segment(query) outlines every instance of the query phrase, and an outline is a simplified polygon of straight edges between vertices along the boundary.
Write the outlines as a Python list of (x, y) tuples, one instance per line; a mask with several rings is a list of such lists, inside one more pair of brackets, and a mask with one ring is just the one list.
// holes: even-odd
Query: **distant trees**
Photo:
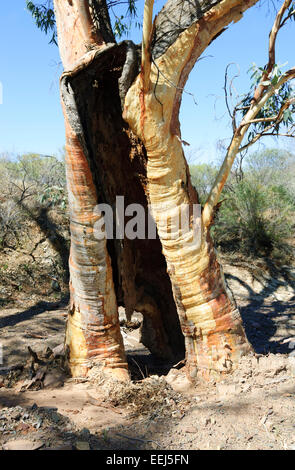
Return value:
[[(295, 255), (293, 240), (295, 228), (295, 156), (287, 151), (275, 149), (266, 149), (247, 155), (244, 159), (237, 178), (238, 167), (231, 174), (222, 192), (221, 198), (223, 201), (216, 216), (214, 225), (211, 230), (215, 243), (222, 249), (228, 252), (238, 251), (248, 256), (267, 256), (282, 263), (286, 262)], [(202, 190), (201, 194), (203, 199), (207, 197), (211, 181), (217, 173), (217, 169), (214, 165), (203, 164), (190, 166), (193, 184)]]
[[(68, 268), (68, 244), (62, 232), (64, 228), (68, 231), (67, 210), (67, 197), (65, 185), (65, 166), (64, 161), (53, 156), (43, 156), (35, 154), (25, 154), (15, 158), (5, 155), (0, 155), (0, 176), (2, 185), (0, 199), (0, 247), (6, 247), (17, 248), (23, 245), (24, 234), (28, 232), (30, 224), (35, 223), (61, 257), (62, 264), (65, 278), (67, 278)], [(56, 214), (60, 215), (63, 227), (57, 227), (53, 219)]]
[(64, 207), (66, 202), (64, 189), (66, 180), (64, 161), (53, 156), (48, 156), (29, 153), (18, 156), (13, 158), (9, 155), (4, 154), (0, 156), (0, 169), (3, 186), (2, 192), (0, 196), (1, 203), (8, 199), (14, 199), (17, 205), (25, 200), (34, 205), (43, 203), (44, 204)]

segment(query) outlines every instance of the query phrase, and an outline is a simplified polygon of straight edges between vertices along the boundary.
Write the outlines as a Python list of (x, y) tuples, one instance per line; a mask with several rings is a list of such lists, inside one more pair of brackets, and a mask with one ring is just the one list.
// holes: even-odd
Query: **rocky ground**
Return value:
[(103, 386), (99, 388), (89, 383), (74, 383), (67, 380), (62, 387), (48, 387), (38, 391), (27, 391), (21, 392), (16, 388), (0, 390), (0, 445), (4, 449), (24, 448), (39, 449), (95, 449), (117, 450), (122, 449), (175, 449), (179, 450), (216, 449), (295, 449), (295, 407), (294, 364), (283, 355), (272, 355), (244, 359), (239, 371), (229, 380), (208, 386), (200, 385), (187, 395), (177, 391), (168, 384), (165, 377), (152, 376), (108, 395)]
[[(0, 310), (0, 322), (4, 364), (0, 370), (0, 448), (11, 449), (124, 449), (295, 449), (295, 356), (295, 309), (294, 270), (286, 266), (278, 270), (262, 261), (254, 264), (236, 257), (223, 262), (227, 279), (240, 307), (247, 335), (256, 354), (243, 359), (238, 370), (231, 376), (219, 383), (199, 384), (195, 389), (183, 390), (182, 371), (175, 368), (167, 375), (170, 366), (153, 359), (139, 341), (140, 314), (135, 314), (133, 325), (127, 327), (124, 321), (124, 309), (120, 310), (122, 332), (134, 381), (129, 386), (121, 387), (101, 379), (94, 383), (73, 381), (66, 376), (58, 359), (58, 345), (62, 344), (67, 310), (67, 292), (53, 285), (50, 277), (46, 278), (46, 265), (44, 269), (44, 282), (38, 291), (38, 275), (32, 270), (36, 288), (32, 293), (32, 278), (24, 273), (20, 291), (11, 284), (20, 284), (16, 267), (10, 277), (11, 267), (2, 270), (2, 289), (10, 293), (11, 302), (5, 302)], [(52, 362), (45, 375), (40, 365), (39, 382), (24, 376), (23, 364), (27, 373), (31, 357), (28, 353), (28, 345), (34, 351), (47, 355)]]

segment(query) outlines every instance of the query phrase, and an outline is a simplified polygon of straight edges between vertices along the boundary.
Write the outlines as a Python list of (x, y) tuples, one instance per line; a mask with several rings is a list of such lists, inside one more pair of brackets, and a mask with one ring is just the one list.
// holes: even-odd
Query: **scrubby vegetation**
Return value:
[[(295, 225), (295, 156), (286, 151), (270, 149), (248, 155), (241, 161), (237, 162), (223, 191), (221, 199), (223, 201), (217, 214), (212, 233), (217, 246), (224, 251), (239, 251), (247, 256), (265, 256), (285, 262), (294, 256), (293, 238)], [(214, 165), (202, 164), (192, 166), (191, 171), (193, 183), (199, 191), (200, 198), (203, 203), (217, 174), (217, 169)]]
[[(69, 246), (67, 204), (67, 199), (65, 185), (65, 168), (64, 161), (53, 156), (43, 156), (35, 154), (26, 154), (16, 158), (9, 155), (1, 155), (0, 160), (0, 176), (2, 184), (0, 199), (0, 249), (23, 250), (27, 252), (30, 246), (29, 253), (33, 260), (37, 245), (46, 240), (57, 254), (60, 262), (60, 270), (64, 279), (68, 277), (68, 262)], [(32, 238), (36, 228), (42, 237), (36, 239), (36, 244)]]
[[(269, 149), (250, 154), (236, 163), (228, 182), (223, 191), (221, 205), (212, 228), (213, 237), (219, 249), (226, 252), (239, 252), (247, 256), (264, 256), (285, 262), (294, 257), (293, 237), (295, 226), (295, 158), (290, 152), (273, 149)], [(0, 199), (0, 248), (17, 248), (24, 244), (32, 223), (36, 225), (60, 255), (63, 268), (67, 272), (68, 240), (68, 220), (65, 167), (63, 158), (30, 154), (26, 154), (15, 158), (5, 154), (0, 157), (0, 173), (2, 184)], [(204, 203), (217, 174), (217, 165), (204, 163), (190, 166), (193, 183), (197, 189), (202, 203)]]

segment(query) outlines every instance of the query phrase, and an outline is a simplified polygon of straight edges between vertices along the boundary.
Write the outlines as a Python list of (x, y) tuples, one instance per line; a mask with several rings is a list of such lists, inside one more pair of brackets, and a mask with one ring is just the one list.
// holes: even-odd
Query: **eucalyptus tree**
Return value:
[[(190, 72), (207, 47), (232, 23), (240, 20), (246, 10), (256, 4), (258, 0), (168, 0), (157, 16), (153, 15), (153, 0), (145, 0), (142, 43), (139, 47), (131, 41), (117, 42), (110, 17), (110, 8), (120, 2), (109, 0), (54, 0), (54, 11), (48, 3), (39, 7), (29, 1), (29, 6), (40, 28), (47, 29), (46, 14), (50, 17), (49, 27), (57, 27), (57, 38), (64, 69), (60, 82), (62, 103), (66, 127), (67, 177), (71, 223), (70, 284), (71, 299), (66, 335), (70, 369), (74, 376), (87, 375), (92, 368), (104, 366), (105, 372), (122, 379), (128, 379), (128, 368), (118, 321), (118, 305), (124, 305), (128, 319), (135, 309), (143, 313), (142, 341), (154, 353), (164, 358), (181, 357), (185, 351), (186, 364), (185, 369), (188, 380), (232, 372), (242, 356), (252, 350), (246, 338), (237, 306), (227, 287), (209, 234), (221, 192), (235, 159), (251, 126), (258, 128), (262, 121), (269, 124), (280, 123), (285, 112), (293, 103), (290, 95), (274, 109), (272, 115), (263, 113), (268, 102), (294, 77), (294, 68), (281, 74), (274, 70), (275, 41), (278, 31), (293, 14), (293, 1), (284, 1), (277, 15), (270, 37), (268, 62), (247, 100), (232, 114), (233, 136), (222, 165), (199, 217), (194, 217), (194, 208), (199, 202), (198, 194), (192, 185), (188, 166), (184, 154), (179, 121), (179, 112), (183, 90)], [(124, 196), (126, 205), (138, 203), (146, 209), (149, 205), (157, 227), (157, 237), (128, 237), (121, 231), (117, 237), (98, 237), (95, 228), (105, 220), (100, 204), (115, 206), (117, 196)], [(189, 228), (175, 223), (183, 207), (189, 207)], [(123, 226), (130, 221), (131, 212), (126, 211)], [(129, 0), (129, 10), (135, 4)]]

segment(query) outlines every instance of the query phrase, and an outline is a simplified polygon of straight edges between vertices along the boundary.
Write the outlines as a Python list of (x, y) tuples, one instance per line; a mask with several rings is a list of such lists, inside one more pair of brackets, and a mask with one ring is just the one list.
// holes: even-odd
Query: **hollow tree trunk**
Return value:
[[(67, 326), (66, 341), (69, 351), (69, 364), (73, 376), (85, 375), (98, 363), (122, 379), (127, 379), (127, 364), (119, 328), (117, 306), (123, 304), (129, 317), (136, 308), (144, 314), (142, 337), (147, 347), (160, 357), (180, 359), (183, 355), (185, 345), (189, 375), (194, 378), (199, 370), (206, 376), (212, 371), (229, 372), (248, 348), (238, 311), (226, 288), (221, 268), (217, 261), (207, 225), (202, 227), (202, 241), (200, 247), (182, 243), (193, 234), (176, 233), (176, 240), (171, 241), (161, 226), (162, 211), (158, 204), (163, 204), (172, 216), (183, 203), (191, 205), (197, 202), (197, 195), (191, 186), (188, 168), (182, 151), (178, 118), (182, 88), (193, 65), (208, 44), (232, 21), (237, 21), (245, 10), (254, 4), (255, 0), (242, 1), (224, 0), (192, 2), (176, 0), (170, 0), (159, 15), (149, 44), (155, 61), (148, 72), (148, 86), (143, 85), (143, 75), (139, 73), (137, 49), (129, 40), (117, 46), (108, 26), (106, 3), (102, 0), (90, 2), (96, 12), (105, 12), (94, 21), (87, 0), (54, 0), (60, 51), (65, 70), (61, 79), (61, 93), (66, 125), (67, 155), (66, 163), (71, 223), (70, 283), (71, 305)], [(95, 235), (95, 225), (103, 217), (96, 204), (107, 203), (114, 207), (117, 194), (125, 197), (125, 205), (136, 202), (146, 208), (150, 202), (157, 221), (159, 238), (140, 240), (117, 239), (100, 241)], [(122, 105), (125, 101), (124, 121), (122, 117)]]
[[(97, 208), (99, 203), (106, 203), (115, 208), (116, 195), (125, 196), (124, 204), (138, 203), (147, 208), (147, 200), (144, 189), (146, 178), (146, 155), (144, 147), (123, 121), (120, 94), (130, 79), (127, 74), (125, 82), (118, 79), (125, 74), (123, 69), (128, 53), (128, 43), (89, 47), (81, 51), (79, 21), (79, 16), (68, 12), (69, 6), (62, 2), (55, 1), (61, 55), (66, 69), (61, 79), (61, 94), (66, 124), (67, 154), (66, 162), (71, 224), (70, 286), (71, 298), (71, 308), (67, 324), (66, 343), (69, 349), (69, 364), (73, 376), (86, 375), (95, 364), (103, 364), (119, 376), (124, 377), (127, 365), (119, 329), (117, 306), (123, 305), (129, 318), (135, 309), (143, 313), (142, 341), (153, 353), (164, 359), (179, 360), (184, 356), (184, 342), (178, 318), (166, 265), (159, 239), (131, 240), (126, 239), (98, 240), (94, 234), (95, 226), (101, 216)], [(138, 72), (138, 60), (134, 60), (135, 71)], [(75, 23), (77, 30), (73, 28), (66, 21)], [(70, 52), (67, 44), (72, 44)]]

